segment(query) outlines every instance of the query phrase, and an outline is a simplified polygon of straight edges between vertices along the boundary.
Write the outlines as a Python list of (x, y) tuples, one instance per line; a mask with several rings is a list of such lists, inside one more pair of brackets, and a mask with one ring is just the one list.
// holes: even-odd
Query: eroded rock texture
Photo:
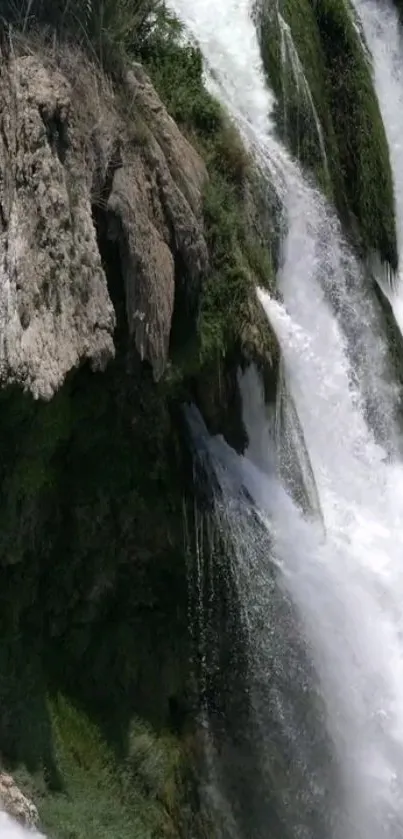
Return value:
[(11, 776), (5, 773), (0, 773), (0, 810), (4, 810), (7, 814), (24, 826), (31, 828), (37, 825), (39, 821), (39, 817), (37, 809), (33, 803), (22, 793)]
[(91, 212), (91, 176), (86, 167), (83, 144), (75, 129), (71, 87), (61, 73), (48, 71), (38, 58), (32, 55), (21, 57), (2, 67), (0, 82), (0, 193), (1, 215), (0, 258), (0, 374), (1, 380), (21, 383), (36, 395), (47, 398), (60, 386), (67, 372), (85, 358), (91, 359), (94, 367), (102, 367), (113, 354), (114, 314), (101, 264)]
[(141, 357), (151, 363), (156, 380), (161, 376), (167, 362), (176, 283), (185, 284), (190, 298), (197, 294), (208, 264), (201, 213), (201, 192), (207, 176), (205, 166), (166, 111), (141, 67), (136, 66), (127, 75), (125, 101), (117, 100), (112, 88), (80, 56), (58, 56), (58, 66), (44, 53), (13, 56), (1, 63), (0, 87), (0, 381), (19, 383), (38, 397), (49, 398), (59, 388), (69, 370), (88, 359), (96, 370), (103, 367), (114, 354), (115, 317), (100, 251), (100, 232), (94, 220), (94, 207), (103, 215), (103, 234), (116, 241), (125, 292), (128, 327)]

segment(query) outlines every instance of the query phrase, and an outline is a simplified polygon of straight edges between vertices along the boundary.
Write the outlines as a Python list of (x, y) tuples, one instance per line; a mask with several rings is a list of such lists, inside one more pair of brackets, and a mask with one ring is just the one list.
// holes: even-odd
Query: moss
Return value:
[(210, 178), (204, 194), (204, 219), (211, 264), (211, 270), (202, 290), (197, 335), (190, 348), (180, 346), (174, 358), (184, 373), (194, 375), (198, 369), (202, 378), (212, 368), (217, 370), (225, 357), (237, 355), (238, 361), (253, 359), (271, 365), (277, 356), (277, 345), (257, 302), (255, 292), (257, 283), (274, 291), (276, 251), (278, 243), (275, 230), (267, 230), (266, 236), (259, 234), (258, 225), (251, 224), (248, 216), (247, 193), (254, 185), (255, 175), (253, 163), (246, 151), (238, 132), (221, 107), (205, 88), (203, 76), (203, 62), (200, 49), (175, 37), (148, 43), (143, 57), (154, 84), (171, 114), (205, 160)]
[(395, 223), (393, 184), (387, 141), (372, 78), (372, 71), (366, 49), (362, 44), (354, 19), (352, 9), (347, 3), (334, 0), (318, 0), (314, 6), (325, 57), (326, 75), (330, 108), (338, 144), (342, 178), (349, 208), (358, 221), (361, 235), (366, 253), (377, 250), (382, 260), (390, 265), (393, 271), (397, 270), (398, 260)]
[[(331, 158), (335, 145), (331, 122), (323, 125), (324, 109), (318, 106), (325, 100), (325, 77), (322, 50), (314, 16), (309, 0), (296, 3), (291, 0), (284, 0), (282, 7), (282, 17), (278, 16), (270, 3), (263, 8), (260, 23), (260, 40), (263, 60), (269, 80), (277, 98), (273, 115), (280, 135), (292, 152), (296, 156), (313, 171), (319, 183), (330, 199), (334, 196), (328, 168), (327, 157)], [(326, 140), (322, 145), (321, 132)]]
[[(334, 199), (343, 221), (356, 232), (366, 254), (378, 251), (382, 260), (390, 265), (394, 272), (397, 268), (397, 259), (393, 183), (386, 137), (373, 83), (371, 66), (348, 0), (282, 0), (280, 7), (283, 18), (290, 28), (296, 49), (323, 132)], [(279, 101), (276, 113), (278, 128), (289, 142), (293, 152), (314, 171), (319, 183), (330, 193), (321, 165), (317, 135), (309, 101), (298, 88), (288, 66), (283, 70), (281, 55), (281, 33), (278, 21), (267, 4), (261, 20), (262, 55), (268, 75)]]
[(181, 822), (180, 810), (183, 806), (184, 781), (186, 774), (186, 748), (171, 734), (158, 734), (138, 719), (132, 719), (125, 755), (119, 759), (103, 738), (97, 725), (81, 710), (60, 694), (48, 701), (48, 710), (51, 727), (52, 744), (59, 781), (58, 789), (50, 789), (45, 776), (39, 771), (28, 777), (22, 768), (14, 772), (17, 781), (28, 795), (37, 802), (42, 828), (55, 839), (112, 839), (116, 836), (126, 839), (149, 839), (178, 837), (178, 826)]

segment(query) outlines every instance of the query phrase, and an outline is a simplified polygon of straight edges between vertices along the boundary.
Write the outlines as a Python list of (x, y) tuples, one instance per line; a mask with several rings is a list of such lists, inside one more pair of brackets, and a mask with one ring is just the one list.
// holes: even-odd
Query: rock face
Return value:
[(75, 131), (71, 87), (61, 73), (48, 71), (37, 57), (30, 55), (2, 64), (0, 81), (0, 379), (20, 383), (37, 395), (48, 399), (60, 385), (67, 372), (85, 358), (91, 359), (94, 367), (102, 367), (114, 352), (113, 340), (114, 314), (101, 264), (91, 212), (91, 175), (86, 170), (83, 143)]
[[(126, 79), (128, 109), (124, 110), (112, 90), (82, 56), (59, 56), (57, 67), (46, 53), (32, 54), (2, 60), (0, 82), (0, 381), (20, 383), (37, 397), (50, 398), (72, 368), (89, 359), (93, 367), (102, 369), (114, 353), (113, 335), (115, 318), (99, 248), (99, 232), (94, 222), (94, 206), (103, 212), (105, 234), (116, 241), (120, 262), (119, 271), (125, 285), (128, 326), (140, 355), (151, 363), (156, 379), (162, 374), (167, 359), (175, 293), (179, 281), (196, 294), (208, 264), (201, 217), (201, 190), (207, 176), (203, 161), (184, 138), (164, 108), (141, 67), (135, 66)], [(139, 115), (143, 128), (140, 142), (137, 128)]]
[(171, 324), (176, 290), (180, 284), (185, 286), (189, 309), (198, 297), (200, 286), (208, 267), (208, 255), (201, 218), (201, 192), (208, 175), (203, 161), (183, 136), (165, 109), (143, 70), (138, 64), (126, 76), (127, 93), (133, 108), (145, 120), (146, 136), (141, 150), (136, 150), (129, 135), (121, 146), (121, 167), (114, 173), (108, 203), (110, 218), (110, 234), (117, 236), (125, 285), (128, 324), (140, 355), (151, 362), (156, 380), (163, 373), (168, 356)]
[(16, 785), (12, 777), (6, 774), (0, 773), (0, 808), (25, 827), (33, 828), (39, 823), (39, 817), (37, 809), (33, 803), (26, 798)]

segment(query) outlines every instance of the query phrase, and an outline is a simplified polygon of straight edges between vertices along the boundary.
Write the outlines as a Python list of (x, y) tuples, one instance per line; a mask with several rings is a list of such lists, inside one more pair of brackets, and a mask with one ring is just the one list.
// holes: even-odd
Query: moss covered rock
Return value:
[[(222, 433), (241, 451), (245, 444), (237, 379), (237, 369), (253, 360), (259, 364), (274, 395), (278, 347), (255, 297), (256, 283), (274, 290), (278, 240), (276, 212), (267, 213), (261, 182), (233, 126), (204, 87), (201, 53), (183, 42), (177, 26), (164, 19), (130, 56), (143, 61), (169, 111), (169, 117), (142, 71), (135, 67), (135, 106), (126, 75), (117, 72), (107, 79), (85, 54), (61, 43), (56, 54), (43, 37), (28, 31), (15, 42), (14, 62), (29, 53), (36, 66), (42, 61), (47, 79), (56, 70), (67, 77), (73, 93), (69, 113), (77, 138), (82, 125), (88, 164), (87, 208), (107, 289), (116, 316), (115, 357), (103, 372), (93, 372), (87, 364), (66, 373), (63, 385), (47, 404), (13, 386), (0, 391), (0, 751), (6, 766), (26, 774), (27, 792), (31, 782), (45, 827), (55, 839), (126, 836), (189, 836), (182, 822), (185, 805), (178, 806), (176, 775), (188, 730), (194, 728), (189, 654), (187, 568), (184, 511), (193, 493), (182, 431), (181, 406), (195, 400), (212, 431)], [(141, 247), (164, 247), (170, 266), (172, 312), (164, 323), (162, 362), (156, 371), (155, 356), (143, 348), (131, 321), (139, 315), (129, 294), (128, 248), (145, 218)], [(138, 203), (132, 229), (121, 235), (129, 213), (118, 213), (110, 201), (112, 183), (124, 169), (123, 157), (140, 172), (147, 201), (147, 219)], [(183, 197), (191, 180), (178, 184), (178, 161), (167, 147), (161, 167), (156, 110), (147, 115), (145, 100), (150, 94), (166, 126), (177, 120), (187, 158), (197, 175), (186, 199), (191, 210), (184, 220)], [(139, 267), (141, 254), (133, 247), (131, 271)], [(100, 104), (104, 121), (86, 119)], [(119, 128), (120, 148), (107, 144)], [(119, 193), (126, 212), (129, 202), (123, 188)], [(150, 769), (157, 754), (158, 782)]]
[[(30, 775), (22, 768), (16, 770), (16, 777), (21, 787), (38, 802), (40, 828), (54, 839), (107, 839), (118, 836), (124, 839), (151, 839), (184, 835), (193, 830), (191, 812), (183, 797), (192, 772), (189, 764), (190, 746), (168, 732), (156, 733), (151, 727), (134, 718), (131, 722), (124, 756), (115, 752), (105, 741), (98, 726), (78, 707), (73, 705), (63, 695), (59, 694), (48, 700), (51, 736), (58, 779), (51, 790), (41, 769)], [(27, 801), (19, 791), (15, 797), (22, 801)]]
[[(377, 252), (394, 272), (398, 267), (393, 186), (387, 141), (374, 87), (369, 55), (349, 0), (281, 0), (278, 13), (269, 2), (264, 5), (260, 22), (260, 33), (263, 58), (270, 82), (278, 98), (276, 116), (279, 129), (295, 154), (312, 169), (328, 195), (332, 194), (344, 223), (356, 233), (366, 254)], [(323, 143), (326, 154), (326, 170), (319, 128), (323, 133)]]

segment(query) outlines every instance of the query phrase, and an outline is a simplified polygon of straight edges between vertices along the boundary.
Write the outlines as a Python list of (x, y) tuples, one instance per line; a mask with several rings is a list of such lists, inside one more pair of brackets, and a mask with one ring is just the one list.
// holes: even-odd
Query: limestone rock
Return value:
[[(140, 65), (134, 65), (123, 85), (130, 108), (122, 107), (122, 97), (84, 56), (70, 48), (55, 58), (44, 51), (12, 56), (0, 68), (0, 382), (16, 382), (42, 398), (50, 398), (61, 384), (69, 370), (86, 360), (101, 370), (114, 354), (113, 335), (116, 320), (101, 257), (100, 235), (117, 240), (117, 263), (112, 270), (124, 280), (128, 327), (141, 357), (150, 361), (156, 380), (162, 375), (167, 362), (174, 304), (178, 289), (191, 310), (197, 308), (199, 287), (208, 269), (208, 253), (203, 233), (202, 190), (207, 177), (206, 166), (170, 117)], [(146, 127), (141, 143), (134, 129), (138, 117)]]
[(173, 178), (194, 212), (198, 215), (201, 209), (201, 192), (207, 177), (207, 172), (203, 159), (183, 136), (175, 122), (171, 117), (157, 94), (144, 70), (140, 64), (133, 64), (126, 77), (126, 84), (136, 105), (144, 115), (147, 123), (162, 151)]
[(84, 359), (90, 359), (95, 368), (104, 366), (114, 353), (113, 338), (114, 314), (98, 249), (91, 208), (91, 178), (86, 166), (83, 143), (74, 128), (74, 113), (71, 85), (56, 69), (48, 70), (37, 55), (25, 55), (2, 64), (0, 76), (0, 380), (20, 383), (38, 396), (48, 398), (59, 387), (68, 371)]
[(21, 792), (10, 775), (4, 773), (0, 773), (0, 808), (25, 827), (33, 828), (39, 823), (39, 817), (37, 809), (33, 803)]
[(141, 357), (150, 361), (156, 380), (163, 374), (168, 356), (170, 334), (176, 291), (181, 284), (190, 310), (196, 306), (201, 283), (208, 269), (208, 253), (203, 231), (201, 212), (203, 187), (208, 175), (202, 159), (182, 135), (162, 104), (142, 68), (136, 65), (136, 70), (127, 74), (127, 82), (131, 95), (134, 109), (138, 109), (146, 123), (148, 135), (141, 151), (134, 151), (131, 141), (121, 142), (121, 166), (114, 173), (108, 204), (110, 219), (110, 235), (118, 239), (126, 294), (126, 303), (129, 328)]
[[(118, 238), (122, 271), (125, 283), (127, 316), (130, 330), (140, 355), (151, 363), (156, 380), (163, 373), (167, 359), (176, 288), (179, 283), (185, 284), (189, 309), (197, 301), (201, 283), (208, 267), (208, 254), (201, 221), (195, 214), (172, 176), (163, 153), (157, 142), (149, 138), (147, 152), (136, 156), (128, 155), (121, 168), (115, 172), (108, 207), (110, 215), (110, 235)], [(178, 262), (180, 266), (180, 277), (177, 270)]]

